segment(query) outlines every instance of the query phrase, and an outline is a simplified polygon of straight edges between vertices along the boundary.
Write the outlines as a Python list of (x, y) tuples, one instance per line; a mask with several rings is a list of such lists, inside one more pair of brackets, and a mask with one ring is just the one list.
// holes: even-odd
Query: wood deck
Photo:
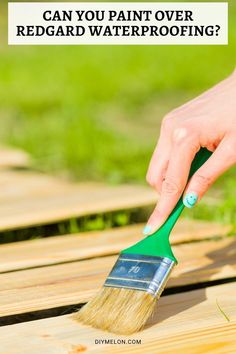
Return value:
[(25, 168), (29, 166), (30, 162), (30, 158), (28, 154), (21, 150), (17, 149), (9, 148), (2, 146), (0, 146), (0, 170), (10, 168)]
[[(160, 299), (157, 313), (144, 331), (128, 337), (115, 335), (78, 324), (72, 319), (71, 315), (56, 317), (2, 327), (0, 332), (1, 338), (1, 353), (23, 354), (55, 354), (98, 353), (176, 353), (180, 354), (184, 353), (193, 354), (206, 353), (223, 354), (236, 353), (236, 345), (235, 337), (236, 329), (236, 306), (235, 302), (236, 284), (232, 283), (187, 292), (174, 295), (165, 296)], [(141, 340), (141, 344), (95, 344), (97, 341), (106, 340)], [(229, 319), (227, 320), (220, 310), (219, 306)]]
[(88, 183), (72, 184), (60, 179), (42, 174), (29, 171), (2, 171), (0, 175), (0, 186), (1, 190), (0, 199), (0, 231), (47, 224), (69, 219), (75, 217), (108, 212), (125, 209), (129, 209), (153, 205), (157, 199), (156, 193), (146, 186), (129, 185), (109, 186), (98, 183)]
[[(219, 354), (236, 353), (236, 237), (227, 235), (232, 227), (228, 225), (181, 218), (173, 231), (171, 238), (175, 255), (180, 262), (174, 270), (165, 293), (160, 300), (154, 318), (149, 322), (144, 331), (131, 336), (118, 336), (80, 325), (73, 320), (70, 313), (88, 301), (99, 289), (115, 261), (120, 250), (127, 247), (140, 239), (143, 225), (139, 224), (106, 230), (54, 236), (0, 245), (0, 354), (74, 354), (82, 352), (91, 353), (125, 353), (200, 354), (204, 353)], [(36, 225), (45, 225), (70, 218), (152, 205), (156, 199), (156, 194), (148, 188), (140, 186), (107, 186), (99, 184), (74, 184), (53, 177), (30, 171), (17, 171), (8, 169), (1, 169), (0, 176), (1, 193), (0, 198), (0, 231), (9, 230)], [(104, 339), (114, 341), (105, 345)], [(125, 344), (118, 344), (114, 342), (123, 340)], [(129, 345), (128, 340), (137, 340)]]

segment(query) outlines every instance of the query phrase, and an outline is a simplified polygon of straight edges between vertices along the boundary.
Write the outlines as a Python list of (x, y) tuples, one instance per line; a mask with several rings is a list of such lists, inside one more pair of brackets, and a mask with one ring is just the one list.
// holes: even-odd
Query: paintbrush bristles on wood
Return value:
[(78, 321), (91, 326), (114, 333), (128, 335), (137, 332), (143, 328), (147, 321), (153, 313), (158, 299), (154, 297), (146, 292), (121, 288), (103, 287), (98, 294), (73, 317)]
[(120, 254), (115, 264), (107, 278), (102, 289), (99, 292), (89, 303), (82, 308), (78, 314), (74, 316), (77, 320), (93, 327), (115, 333), (128, 335), (136, 332), (142, 329), (150, 317), (154, 312), (156, 303), (162, 292), (173, 268), (175, 262), (168, 258), (164, 257), (156, 257), (143, 255), (127, 254)]
[[(178, 263), (171, 249), (169, 241), (169, 236), (174, 226), (184, 207), (183, 201), (181, 196), (175, 207), (163, 225), (153, 234), (140, 241), (136, 244), (122, 251), (107, 278), (102, 289), (95, 298), (88, 303), (76, 316), (77, 320), (94, 327), (98, 328), (119, 334), (131, 334), (136, 332), (143, 328), (149, 318), (154, 312), (156, 303), (165, 287), (173, 268)], [(201, 149), (196, 155), (191, 166), (188, 180), (204, 163), (212, 155), (207, 149)]]

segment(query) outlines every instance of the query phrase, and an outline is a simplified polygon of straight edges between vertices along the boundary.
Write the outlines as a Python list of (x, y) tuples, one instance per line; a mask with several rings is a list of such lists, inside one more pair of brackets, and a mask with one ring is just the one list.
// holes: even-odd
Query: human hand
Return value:
[[(143, 231), (145, 235), (151, 234), (159, 228), (166, 220), (184, 191), (185, 190), (183, 201), (185, 205), (190, 208), (194, 206), (202, 197), (217, 178), (229, 168), (236, 163), (236, 70), (232, 75), (209, 90), (187, 103), (171, 112), (164, 117), (161, 127), (160, 137), (151, 159), (146, 178), (149, 184), (157, 190), (160, 194), (160, 199), (148, 221)], [(191, 164), (196, 154), (201, 147), (205, 147), (214, 153), (205, 163), (191, 178), (185, 189), (190, 169)]]

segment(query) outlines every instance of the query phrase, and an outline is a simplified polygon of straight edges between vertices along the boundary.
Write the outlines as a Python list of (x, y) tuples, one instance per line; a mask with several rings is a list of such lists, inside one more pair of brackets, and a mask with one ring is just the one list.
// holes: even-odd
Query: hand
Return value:
[[(184, 191), (185, 190), (183, 202), (188, 207), (194, 206), (196, 202), (200, 200), (212, 184), (219, 176), (236, 163), (236, 70), (232, 75), (198, 97), (169, 113), (163, 120), (159, 140), (153, 154), (147, 173), (147, 182), (160, 193), (160, 199), (151, 216), (144, 230), (145, 235), (151, 234), (159, 228), (166, 220)], [(196, 153), (201, 147), (205, 147), (213, 153), (206, 163), (194, 174), (186, 188), (190, 167)]]

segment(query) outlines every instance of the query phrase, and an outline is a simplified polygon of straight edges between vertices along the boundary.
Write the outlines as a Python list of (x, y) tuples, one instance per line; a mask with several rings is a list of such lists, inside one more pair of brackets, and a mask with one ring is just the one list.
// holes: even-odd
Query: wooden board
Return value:
[(25, 152), (19, 149), (15, 149), (2, 146), (0, 146), (0, 169), (8, 168), (12, 168), (27, 167), (29, 166), (30, 159), (28, 154)]
[[(160, 354), (175, 353), (180, 354), (184, 353), (193, 354), (205, 353), (218, 354), (236, 353), (236, 300), (235, 296), (236, 290), (236, 283), (231, 283), (174, 295), (162, 297), (159, 301), (158, 310), (153, 319), (145, 330), (129, 337), (114, 335), (79, 324), (72, 319), (71, 315), (51, 318), (4, 327), (0, 328), (1, 345), (0, 354), (77, 354), (82, 352), (91, 353), (151, 353)], [(141, 344), (95, 344), (95, 340), (103, 340), (105, 339), (116, 340), (116, 341), (132, 339), (137, 341), (141, 339)], [(218, 306), (224, 311), (230, 321), (225, 318)]]
[[(100, 258), (69, 263), (45, 267), (0, 274), (0, 316), (5, 316), (67, 305), (87, 302), (96, 292), (103, 283), (114, 263), (117, 256), (101, 257)], [(236, 238), (232, 237), (216, 241), (206, 241), (179, 245), (174, 247), (174, 252), (180, 264), (175, 268), (167, 287), (179, 286), (219, 279), (236, 277)]]
[[(84, 233), (46, 238), (0, 245), (0, 272), (3, 272), (45, 265), (53, 264), (95, 257), (105, 255), (109, 255), (118, 253), (123, 249), (140, 240), (142, 230), (144, 225), (141, 224), (103, 231), (88, 232)], [(221, 224), (183, 219), (181, 219), (174, 228), (171, 239), (173, 244), (189, 241), (200, 240), (217, 236), (223, 236), (230, 230), (230, 226), (225, 226)]]
[(70, 183), (63, 180), (38, 173), (17, 171), (2, 171), (0, 175), (0, 186), (1, 190), (0, 201), (0, 231), (56, 222), (74, 217), (132, 208), (141, 207), (152, 205), (156, 202), (157, 198), (156, 192), (148, 187), (137, 185), (129, 185), (109, 186), (98, 183)]
[[(0, 176), (0, 186), (1, 190), (0, 199), (0, 231), (8, 230), (52, 223), (75, 217), (132, 208), (149, 206), (154, 205), (157, 201), (157, 193), (151, 188), (147, 186), (135, 185), (126, 185), (110, 186), (98, 183), (70, 183), (59, 178), (49, 176), (39, 173), (27, 171), (1, 171)], [(203, 201), (207, 201), (207, 196)]]

